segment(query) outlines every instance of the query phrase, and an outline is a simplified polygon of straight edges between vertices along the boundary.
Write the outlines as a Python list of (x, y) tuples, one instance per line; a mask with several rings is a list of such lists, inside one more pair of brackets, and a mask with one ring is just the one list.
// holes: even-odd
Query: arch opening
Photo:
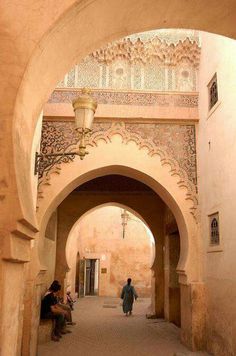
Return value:
[[(75, 282), (75, 284), (80, 285), (79, 295), (82, 297), (88, 295), (96, 295), (115, 298), (119, 298), (123, 286), (128, 277), (132, 277), (136, 287), (138, 295), (142, 298), (147, 298), (150, 304), (151, 292), (151, 268), (153, 264), (155, 255), (154, 239), (152, 234), (143, 221), (139, 219), (139, 214), (125, 205), (111, 202), (94, 207), (81, 216), (76, 222), (69, 233), (66, 245), (66, 257), (70, 270), (67, 274), (67, 283), (66, 288), (71, 290), (74, 294), (74, 284), (76, 264), (76, 251), (78, 250), (82, 260), (80, 264), (80, 282)], [(127, 224), (122, 226), (122, 214), (127, 214)], [(90, 265), (91, 262), (97, 262), (93, 265)], [(86, 270), (86, 264), (90, 263)], [(94, 288), (90, 288), (92, 283)], [(96, 264), (98, 267), (96, 271)]]
[[(155, 260), (152, 256), (152, 263), (148, 266), (152, 268), (151, 283), (148, 288), (151, 296), (151, 304), (149, 311), (154, 315), (161, 317), (166, 316), (167, 320), (174, 321), (179, 327), (180, 323), (180, 288), (176, 271), (177, 265), (179, 258), (179, 250), (174, 251), (175, 260), (171, 270), (169, 268), (168, 283), (171, 275), (172, 281), (175, 279), (176, 286), (165, 288), (165, 283), (164, 266), (165, 261), (169, 264), (169, 254), (164, 261), (163, 251), (165, 244), (165, 214), (167, 208), (164, 203), (152, 189), (140, 182), (123, 175), (114, 174), (102, 176), (88, 181), (78, 187), (64, 199), (58, 207), (57, 212), (59, 218), (57, 228), (57, 251), (56, 258), (55, 279), (65, 282), (64, 287), (64, 292), (68, 288), (74, 292), (75, 284), (79, 285), (79, 293), (83, 295), (87, 293), (85, 287), (85, 274), (80, 270), (87, 271), (84, 260), (77, 272), (80, 276), (81, 283), (75, 283), (76, 260), (78, 250), (81, 262), (83, 255), (87, 260), (101, 261), (104, 253), (93, 251), (86, 251), (82, 254), (81, 250), (74, 246), (72, 242), (74, 240), (74, 231), (81, 220), (99, 207), (106, 207), (112, 204), (120, 207), (124, 207), (130, 210), (148, 226), (152, 232), (156, 242), (155, 251)], [(120, 281), (115, 293), (118, 296), (121, 286), (124, 282), (124, 278), (119, 277)], [(172, 214), (172, 228), (174, 223), (174, 231), (178, 236), (178, 227)], [(73, 262), (72, 267), (70, 261), (70, 251), (73, 251)], [(172, 300), (168, 299), (172, 289), (176, 295), (172, 295)], [(97, 231), (90, 231), (91, 235), (95, 234), (97, 237)], [(117, 240), (122, 242), (122, 236)], [(142, 281), (136, 281), (138, 285)], [(173, 306), (170, 313), (170, 305)], [(165, 268), (165, 273), (167, 273), (167, 268)], [(104, 287), (102, 293), (105, 294)], [(88, 227), (93, 224), (87, 224)], [(93, 247), (96, 241), (95, 237)], [(130, 246), (128, 250), (132, 250)], [(140, 288), (141, 292), (141, 296), (143, 292)], [(88, 266), (88, 271), (91, 266)]]
[[(98, 179), (106, 176), (109, 180), (109, 174), (128, 177), (128, 178), (137, 180), (147, 186), (150, 191), (155, 192), (156, 195), (160, 197), (173, 213), (174, 217), (177, 222), (181, 237), (181, 250), (178, 268), (181, 275), (186, 269), (186, 265), (188, 258), (188, 247), (189, 243), (188, 238), (188, 228), (184, 217), (182, 214), (181, 209), (173, 198), (160, 183), (155, 181), (152, 177), (148, 176), (139, 170), (124, 166), (115, 166), (111, 165), (111, 166), (101, 168), (84, 174), (78, 177), (76, 171), (76, 178), (67, 185), (64, 185), (67, 182), (63, 182), (64, 187), (59, 193), (57, 188), (57, 193), (53, 200), (46, 207), (43, 215), (43, 208), (40, 216), (42, 237), (44, 234), (44, 230), (51, 213), (56, 210), (59, 205), (76, 187), (86, 183), (94, 179)], [(42, 245), (43, 241), (41, 238), (41, 256), (43, 256)], [(64, 181), (63, 176), (62, 181)]]

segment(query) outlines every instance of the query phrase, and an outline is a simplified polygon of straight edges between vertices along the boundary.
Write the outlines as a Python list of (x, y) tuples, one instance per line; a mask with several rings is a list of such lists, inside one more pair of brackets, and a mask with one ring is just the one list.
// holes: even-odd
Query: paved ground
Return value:
[(179, 329), (173, 325), (162, 320), (146, 319), (145, 316), (149, 304), (149, 300), (139, 299), (134, 306), (134, 315), (129, 317), (124, 316), (122, 312), (119, 300), (114, 298), (87, 297), (79, 300), (73, 313), (73, 318), (78, 324), (69, 328), (73, 333), (65, 335), (59, 342), (49, 342), (39, 346), (38, 356), (94, 356), (172, 356), (207, 355), (204, 353), (190, 353), (179, 341)]

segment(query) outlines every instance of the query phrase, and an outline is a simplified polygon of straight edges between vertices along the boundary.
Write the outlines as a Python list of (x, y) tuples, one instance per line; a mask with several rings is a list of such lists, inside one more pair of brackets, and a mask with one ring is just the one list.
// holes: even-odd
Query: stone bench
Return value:
[(51, 339), (52, 328), (53, 326), (53, 321), (50, 319), (41, 319), (40, 322), (38, 332), (38, 344), (42, 344), (50, 341)]

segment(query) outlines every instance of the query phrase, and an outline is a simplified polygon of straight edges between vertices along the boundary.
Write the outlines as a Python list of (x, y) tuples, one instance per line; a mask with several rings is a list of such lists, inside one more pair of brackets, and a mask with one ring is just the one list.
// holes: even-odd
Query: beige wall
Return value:
[[(111, 296), (115, 297), (120, 296), (122, 286), (124, 285), (128, 277), (131, 277), (136, 288), (137, 292), (140, 297), (151, 297), (151, 277), (152, 249), (154, 249), (154, 239), (153, 244), (148, 233), (147, 229), (141, 220), (129, 212), (129, 218), (125, 233), (125, 237), (123, 240), (123, 230), (121, 217), (122, 209), (114, 206), (108, 206), (99, 208), (83, 216), (71, 232), (68, 242), (66, 250), (68, 264), (71, 269), (70, 274), (71, 278), (68, 278), (69, 287), (73, 287), (75, 275), (77, 253), (79, 250), (80, 258), (98, 258), (100, 262), (99, 281), (99, 295), (104, 296)], [(106, 268), (108, 273), (101, 273), (101, 268)]]
[[(166, 120), (167, 123), (170, 120), (177, 122), (178, 120), (186, 122), (189, 121), (190, 123), (198, 121), (198, 107), (186, 107), (179, 105), (174, 106), (174, 100), (177, 100), (182, 96), (178, 93), (164, 92), (160, 92), (158, 97), (168, 101), (172, 97), (172, 103), (167, 108), (157, 102), (153, 105), (146, 106), (142, 105), (135, 105), (135, 104), (130, 97), (131, 105), (120, 105), (105, 103), (107, 104), (99, 104), (96, 113), (96, 118), (114, 118), (127, 119), (141, 118), (141, 121), (147, 120)], [(54, 117), (65, 119), (65, 117), (74, 120), (73, 108), (71, 103), (46, 103), (44, 106), (44, 113), (47, 118)], [(193, 93), (187, 92), (182, 94), (191, 101), (191, 96)], [(132, 91), (126, 93), (129, 95)], [(57, 91), (53, 92), (57, 94)], [(144, 96), (145, 92), (143, 92)]]
[[(207, 292), (207, 339), (208, 349), (216, 355), (236, 355), (236, 271), (235, 267), (236, 239), (235, 213), (236, 209), (236, 171), (235, 167), (236, 147), (236, 99), (235, 95), (236, 91), (236, 42), (222, 37), (202, 33), (202, 51), (200, 71), (200, 91), (199, 114), (200, 118), (198, 138), (198, 161), (199, 193), (201, 208), (201, 226), (205, 260), (205, 276)], [(209, 226), (208, 215), (219, 211), (219, 216), (221, 247), (218, 252), (213, 252), (209, 245)], [(213, 76), (217, 72), (219, 99), (219, 105), (210, 116), (208, 110), (208, 94), (207, 85)]]
[[(4, 285), (8, 287), (3, 290), (2, 297), (2, 302), (4, 307), (1, 311), (1, 328), (2, 340), (0, 349), (1, 351), (1, 356), (14, 356), (20, 354), (23, 320), (23, 305), (24, 283), (24, 268), (23, 264), (12, 264), (6, 261), (3, 264), (3, 270), (2, 268), (3, 277), (2, 281)], [(15, 303), (8, 303), (14, 296)], [(16, 293), (14, 292), (20, 289), (20, 293)], [(12, 342), (12, 338), (14, 338), (15, 342)]]
[(44, 253), (42, 262), (44, 266), (47, 270), (47, 283), (49, 286), (54, 279), (55, 272), (56, 254), (57, 232), (57, 209), (56, 212), (55, 210), (50, 218), (46, 228), (44, 242), (44, 249), (45, 253)]

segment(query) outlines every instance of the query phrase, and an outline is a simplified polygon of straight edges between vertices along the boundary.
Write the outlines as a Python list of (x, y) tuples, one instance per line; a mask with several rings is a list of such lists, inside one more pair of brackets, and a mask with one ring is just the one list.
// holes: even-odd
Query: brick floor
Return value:
[(149, 305), (149, 301), (145, 299), (140, 299), (135, 303), (133, 316), (127, 317), (123, 315), (119, 299), (113, 298), (87, 297), (79, 300), (73, 313), (73, 318), (78, 324), (69, 328), (73, 333), (65, 335), (58, 343), (51, 341), (39, 346), (38, 356), (80, 356), (122, 356), (174, 356), (175, 354), (179, 356), (199, 355), (208, 355), (205, 353), (193, 353), (188, 351), (179, 341), (179, 329), (173, 325), (162, 320), (150, 319), (146, 319), (145, 316)]

